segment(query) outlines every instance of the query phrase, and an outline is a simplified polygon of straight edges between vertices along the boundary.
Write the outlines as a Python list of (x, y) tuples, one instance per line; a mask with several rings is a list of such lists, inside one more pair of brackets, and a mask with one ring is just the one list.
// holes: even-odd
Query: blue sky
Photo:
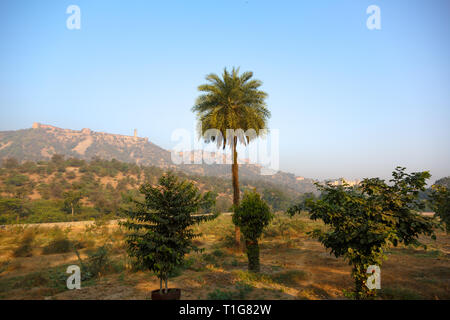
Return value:
[[(0, 130), (12, 130), (31, 127), (34, 121), (72, 129), (90, 128), (94, 130), (131, 135), (136, 127), (140, 135), (167, 149), (175, 147), (170, 135), (176, 127), (192, 130), (195, 119), (191, 109), (198, 94), (197, 87), (209, 72), (220, 73), (224, 67), (239, 66), (242, 71), (250, 70), (264, 83), (263, 88), (269, 95), (267, 102), (272, 114), (269, 127), (280, 130), (280, 166), (282, 170), (313, 178), (359, 178), (377, 176), (388, 177), (395, 166), (402, 165), (412, 171), (430, 170), (434, 179), (450, 175), (450, 36), (450, 1), (382, 0), (305, 1), (205, 0), (175, 1), (30, 1), (0, 1)], [(66, 29), (66, 8), (73, 3), (81, 8), (81, 30)], [(373, 4), (381, 8), (381, 30), (368, 30), (366, 8)]]

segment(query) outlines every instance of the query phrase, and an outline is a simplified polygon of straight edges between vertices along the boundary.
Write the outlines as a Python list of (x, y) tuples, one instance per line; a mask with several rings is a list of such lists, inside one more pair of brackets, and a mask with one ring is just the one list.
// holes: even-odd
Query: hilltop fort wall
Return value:
[(124, 140), (145, 142), (149, 142), (147, 137), (137, 137), (137, 129), (134, 129), (134, 135), (132, 136), (123, 135), (117, 134), (113, 134), (102, 132), (95, 132), (88, 128), (84, 128), (81, 130), (76, 130), (64, 129), (49, 125), (43, 124), (37, 122), (33, 122), (32, 129), (43, 129), (51, 131), (57, 131), (66, 133), (70, 135), (97, 135)]

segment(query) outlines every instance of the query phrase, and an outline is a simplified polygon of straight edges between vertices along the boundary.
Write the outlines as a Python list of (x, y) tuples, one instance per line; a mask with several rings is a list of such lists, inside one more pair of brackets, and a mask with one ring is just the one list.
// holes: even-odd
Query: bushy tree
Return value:
[(0, 217), (1, 223), (13, 223), (15, 219), (18, 224), (20, 219), (28, 216), (32, 213), (29, 207), (25, 205), (23, 199), (11, 198), (0, 198)]
[(312, 235), (320, 240), (326, 248), (331, 249), (331, 253), (338, 257), (343, 256), (352, 266), (352, 276), (355, 282), (355, 295), (356, 299), (372, 297), (376, 295), (376, 290), (369, 290), (366, 283), (368, 277), (366, 273), (369, 266), (374, 265), (381, 266), (382, 261), (385, 257), (384, 251), (391, 245), (397, 246), (399, 243), (419, 245), (418, 236), (422, 234), (430, 235), (434, 238), (434, 228), (436, 224), (432, 218), (422, 216), (418, 213), (424, 206), (423, 201), (418, 200), (419, 192), (425, 189), (426, 181), (431, 175), (427, 172), (421, 172), (409, 174), (405, 173), (405, 168), (397, 167), (389, 184), (378, 178), (364, 179), (358, 186), (352, 187), (347, 184), (339, 185), (326, 184), (317, 186), (322, 193), (320, 199), (308, 199), (303, 203), (289, 209), (289, 214), (294, 214), (303, 210), (309, 211), (312, 220), (321, 219), (330, 228), (326, 231), (320, 230), (313, 230)]
[(72, 217), (74, 217), (74, 213), (79, 211), (81, 207), (80, 202), (83, 197), (80, 191), (69, 191), (64, 193), (64, 203), (63, 210), (69, 213), (71, 213)]
[(240, 204), (235, 210), (233, 217), (233, 223), (237, 226), (239, 226), (244, 236), (245, 240), (248, 259), (248, 267), (249, 271), (256, 272), (260, 272), (259, 251), (259, 246), (258, 241), (262, 234), (263, 230), (270, 222), (273, 217), (269, 207), (265, 201), (261, 199), (260, 195), (255, 192), (250, 192), (246, 191)]
[(132, 232), (127, 235), (126, 241), (129, 255), (136, 258), (144, 266), (155, 273), (160, 280), (160, 289), (162, 293), (162, 282), (165, 281), (165, 290), (167, 294), (167, 284), (168, 278), (175, 268), (183, 263), (185, 254), (193, 250), (199, 250), (192, 242), (193, 238), (198, 236), (190, 227), (211, 218), (205, 215), (194, 215), (207, 203), (211, 203), (209, 192), (202, 195), (192, 182), (185, 180), (180, 180), (170, 171), (161, 177), (157, 186), (146, 184), (142, 185), (139, 190), (144, 195), (144, 201), (132, 200), (133, 208), (124, 210), (124, 214), (130, 219), (122, 224)]
[(440, 218), (441, 223), (445, 226), (446, 233), (450, 233), (450, 189), (444, 186), (437, 184), (433, 185), (430, 197), (431, 201), (431, 206), (435, 212), (435, 216)]

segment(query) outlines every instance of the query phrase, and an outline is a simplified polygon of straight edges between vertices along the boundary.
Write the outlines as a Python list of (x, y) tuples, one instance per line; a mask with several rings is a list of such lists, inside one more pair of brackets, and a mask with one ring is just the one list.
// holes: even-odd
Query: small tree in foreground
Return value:
[(168, 290), (167, 284), (169, 275), (173, 272), (175, 268), (183, 264), (185, 254), (192, 250), (199, 250), (192, 243), (192, 239), (197, 236), (190, 227), (203, 221), (210, 219), (210, 216), (203, 215), (193, 216), (192, 214), (197, 212), (206, 203), (212, 204), (209, 193), (202, 195), (192, 182), (184, 180), (179, 181), (173, 173), (169, 172), (159, 179), (159, 185), (154, 187), (149, 184), (142, 185), (139, 190), (145, 197), (143, 202), (132, 199), (135, 208), (123, 211), (130, 219), (122, 224), (132, 232), (127, 235), (126, 243), (129, 255), (136, 258), (144, 266), (155, 273), (160, 280), (160, 293), (162, 293), (162, 282), (165, 281), (165, 294)]
[(420, 245), (417, 237), (421, 234), (430, 235), (435, 238), (433, 229), (436, 225), (432, 218), (422, 216), (417, 212), (423, 208), (424, 204), (418, 200), (419, 192), (425, 190), (426, 181), (431, 175), (427, 172), (423, 172), (408, 174), (404, 172), (405, 168), (397, 167), (393, 174), (390, 186), (379, 178), (365, 179), (356, 187), (351, 187), (346, 184), (336, 186), (330, 184), (322, 185), (316, 184), (322, 194), (321, 198), (316, 200), (308, 199), (302, 204), (290, 208), (288, 212), (292, 215), (303, 210), (309, 211), (312, 220), (321, 219), (330, 228), (326, 231), (314, 230), (312, 235), (320, 240), (325, 247), (331, 249), (331, 253), (338, 257), (343, 256), (352, 266), (352, 276), (355, 282), (355, 296), (358, 300), (377, 295), (375, 290), (371, 290), (365, 285), (368, 278), (366, 273), (369, 266), (374, 265), (381, 266), (382, 260), (386, 259), (384, 252), (391, 244), (395, 246), (399, 243)]
[(430, 195), (433, 210), (435, 211), (435, 216), (440, 218), (441, 223), (445, 226), (446, 233), (450, 233), (450, 191), (447, 187), (440, 185), (436, 184), (432, 186), (431, 197)]
[(240, 228), (245, 238), (246, 247), (248, 259), (248, 267), (249, 271), (256, 272), (260, 272), (259, 251), (259, 247), (258, 240), (261, 236), (264, 228), (268, 225), (273, 217), (269, 207), (265, 201), (261, 199), (260, 195), (255, 192), (246, 192), (239, 206), (235, 209), (235, 213), (233, 215), (233, 223)]

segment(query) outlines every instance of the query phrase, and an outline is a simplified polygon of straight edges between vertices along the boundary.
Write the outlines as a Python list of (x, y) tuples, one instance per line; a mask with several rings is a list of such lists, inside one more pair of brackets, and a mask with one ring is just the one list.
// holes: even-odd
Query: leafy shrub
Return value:
[(359, 299), (372, 298), (376, 295), (376, 290), (368, 288), (365, 284), (368, 276), (366, 272), (370, 265), (380, 266), (386, 256), (385, 252), (391, 244), (420, 245), (418, 238), (421, 234), (428, 235), (435, 239), (434, 229), (436, 225), (433, 219), (425, 217), (417, 213), (424, 208), (424, 203), (419, 198), (419, 191), (425, 191), (426, 181), (430, 176), (428, 171), (409, 174), (405, 173), (405, 168), (397, 167), (389, 184), (379, 178), (364, 179), (359, 185), (352, 187), (345, 183), (337, 186), (330, 183), (323, 185), (315, 184), (322, 193), (319, 200), (308, 199), (303, 203), (293, 207), (288, 210), (292, 215), (306, 209), (314, 220), (320, 219), (331, 228), (327, 231), (316, 230), (311, 234), (317, 239), (337, 257), (343, 256), (352, 266), (352, 275), (355, 285), (355, 297)]
[(81, 263), (82, 265), (83, 272), (87, 278), (93, 278), (98, 277), (105, 274), (109, 272), (113, 269), (113, 265), (112, 261), (110, 257), (110, 246), (106, 244), (101, 246), (94, 251), (88, 254), (87, 260)]
[(95, 241), (90, 239), (81, 239), (83, 240), (78, 240), (73, 242), (73, 244), (74, 248), (80, 250), (78, 249), (90, 248), (94, 247), (95, 243)]
[(211, 264), (215, 266), (218, 266), (218, 262), (216, 256), (208, 253), (209, 254), (204, 254), (202, 257), (203, 261), (204, 261), (209, 264)]
[(36, 273), (31, 273), (19, 278), (15, 283), (14, 282), (13, 288), (19, 288), (23, 289), (24, 288), (33, 288), (42, 286), (47, 285), (49, 280), (47, 276), (42, 272), (34, 272)]
[(259, 247), (258, 240), (261, 236), (264, 228), (268, 226), (273, 216), (267, 203), (263, 200), (261, 198), (259, 194), (255, 192), (246, 192), (240, 205), (236, 208), (232, 218), (235, 225), (241, 228), (241, 230), (245, 238), (246, 248), (248, 259), (248, 270), (255, 272), (260, 272), (259, 251)]

